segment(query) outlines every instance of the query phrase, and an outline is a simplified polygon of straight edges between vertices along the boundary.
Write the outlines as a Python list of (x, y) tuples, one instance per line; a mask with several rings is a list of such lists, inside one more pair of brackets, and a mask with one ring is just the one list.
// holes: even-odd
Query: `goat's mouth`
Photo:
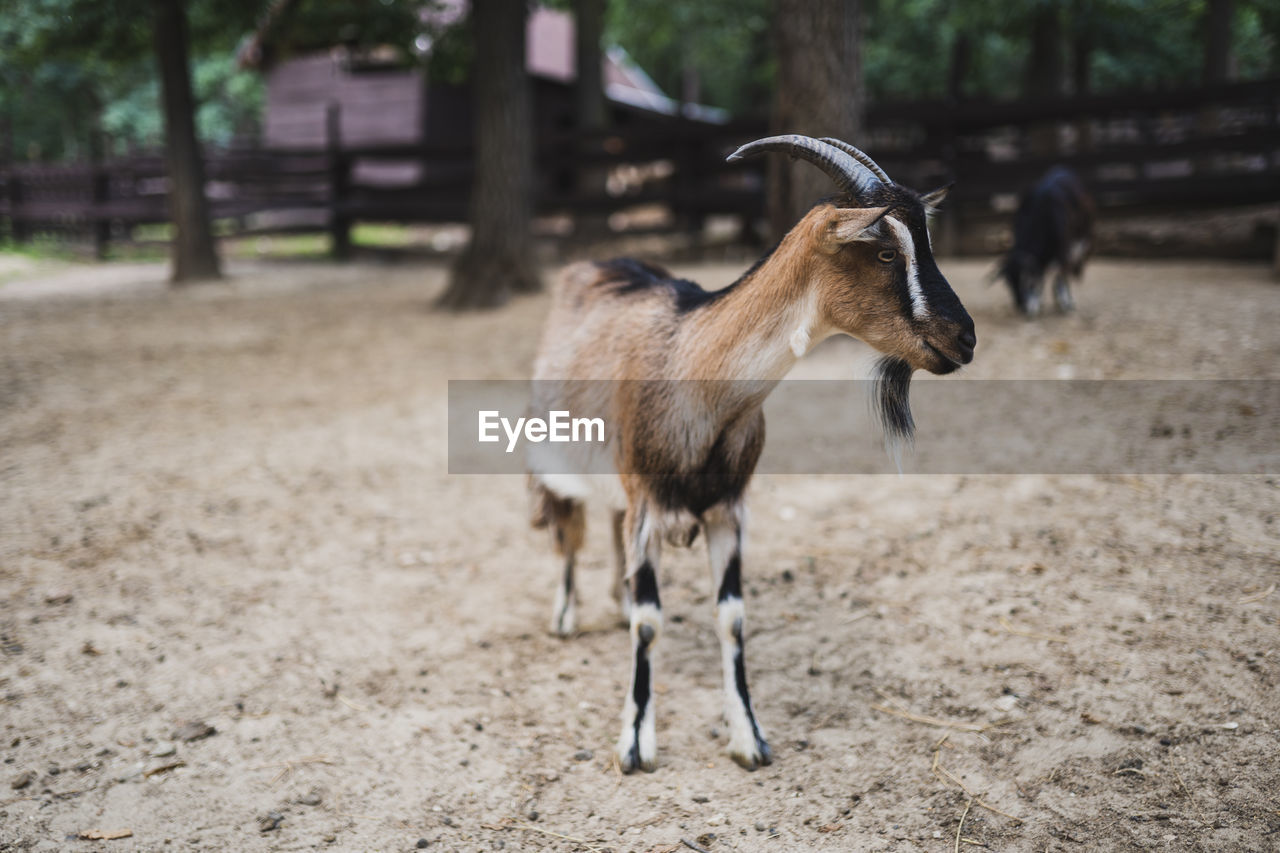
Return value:
[(930, 358), (928, 363), (922, 366), (930, 372), (941, 376), (953, 372), (971, 361), (973, 357), (973, 348), (958, 344), (953, 348), (954, 352), (950, 353), (922, 338), (921, 343), (923, 348)]

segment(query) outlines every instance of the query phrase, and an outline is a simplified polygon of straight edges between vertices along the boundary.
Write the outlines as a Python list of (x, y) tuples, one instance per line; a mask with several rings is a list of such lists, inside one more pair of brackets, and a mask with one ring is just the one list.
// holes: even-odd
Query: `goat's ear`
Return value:
[(921, 201), (925, 207), (927, 214), (932, 215), (940, 206), (949, 192), (953, 184), (950, 183), (921, 196)]
[(884, 214), (889, 210), (888, 206), (874, 208), (835, 208), (823, 227), (819, 237), (819, 245), (822, 250), (831, 253), (838, 251), (843, 245), (860, 240), (873, 240), (879, 236), (876, 227)]

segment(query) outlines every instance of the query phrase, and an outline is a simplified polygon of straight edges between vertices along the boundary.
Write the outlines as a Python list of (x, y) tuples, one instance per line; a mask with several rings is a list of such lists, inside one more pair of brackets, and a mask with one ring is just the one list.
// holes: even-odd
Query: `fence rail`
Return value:
[[(1195, 90), (1001, 103), (898, 103), (873, 106), (868, 113), (865, 147), (901, 182), (920, 187), (957, 182), (948, 204), (951, 221), (967, 223), (1008, 216), (1018, 192), (1052, 164), (1067, 164), (1078, 170), (1106, 213), (1280, 203), (1280, 79)], [(461, 145), (342, 146), (333, 130), (323, 150), (222, 150), (206, 154), (207, 192), (212, 213), (225, 233), (327, 228), (339, 255), (350, 246), (349, 228), (357, 221), (465, 222), (473, 167), (471, 148)], [(643, 205), (661, 206), (670, 228), (698, 231), (708, 216), (726, 213), (753, 222), (764, 210), (764, 160), (728, 166), (723, 157), (741, 142), (767, 134), (764, 121), (746, 119), (718, 125), (671, 117), (595, 134), (556, 132), (537, 140), (537, 211), (544, 214), (603, 215)], [(18, 242), (41, 230), (89, 235), (101, 255), (111, 240), (129, 239), (135, 226), (167, 221), (167, 181), (163, 156), (146, 154), (97, 162), (50, 165), (0, 164), (0, 227)], [(582, 176), (612, 174), (607, 191)]]

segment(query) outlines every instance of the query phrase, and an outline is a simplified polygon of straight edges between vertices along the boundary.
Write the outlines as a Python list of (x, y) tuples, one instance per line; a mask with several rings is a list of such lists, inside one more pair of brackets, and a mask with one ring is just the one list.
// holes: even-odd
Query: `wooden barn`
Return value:
[[(393, 146), (410, 146), (443, 151), (469, 148), (472, 126), (467, 89), (431, 81), (421, 68), (406, 69), (395, 57), (374, 51), (360, 56), (340, 47), (298, 55), (276, 62), (266, 58), (284, 52), (278, 42), (288, 40), (288, 30), (278, 31), (265, 27), (249, 39), (239, 53), (242, 64), (262, 70), (266, 78), (266, 100), (263, 119), (263, 146), (275, 150), (321, 150), (333, 143), (347, 149)], [(575, 79), (575, 37), (573, 16), (565, 12), (538, 7), (530, 14), (526, 33), (527, 67), (533, 85), (538, 138), (545, 140), (573, 127), (573, 83)], [(727, 118), (718, 110), (698, 105), (682, 105), (670, 98), (617, 47), (602, 56), (605, 91), (615, 125), (622, 128), (683, 113), (687, 118), (716, 122)], [(465, 15), (465, 4), (455, 2), (444, 14)]]

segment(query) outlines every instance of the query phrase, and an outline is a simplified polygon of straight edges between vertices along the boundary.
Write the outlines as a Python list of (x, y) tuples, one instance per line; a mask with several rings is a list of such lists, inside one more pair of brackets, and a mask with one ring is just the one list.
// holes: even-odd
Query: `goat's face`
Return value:
[(844, 207), (821, 204), (808, 215), (817, 249), (817, 285), (826, 319), (835, 329), (860, 339), (886, 355), (903, 360), (913, 368), (946, 375), (972, 360), (976, 339), (972, 320), (934, 261), (926, 223), (926, 211), (941, 202), (945, 189), (923, 196), (894, 184), (882, 187), (869, 201), (874, 207)]

